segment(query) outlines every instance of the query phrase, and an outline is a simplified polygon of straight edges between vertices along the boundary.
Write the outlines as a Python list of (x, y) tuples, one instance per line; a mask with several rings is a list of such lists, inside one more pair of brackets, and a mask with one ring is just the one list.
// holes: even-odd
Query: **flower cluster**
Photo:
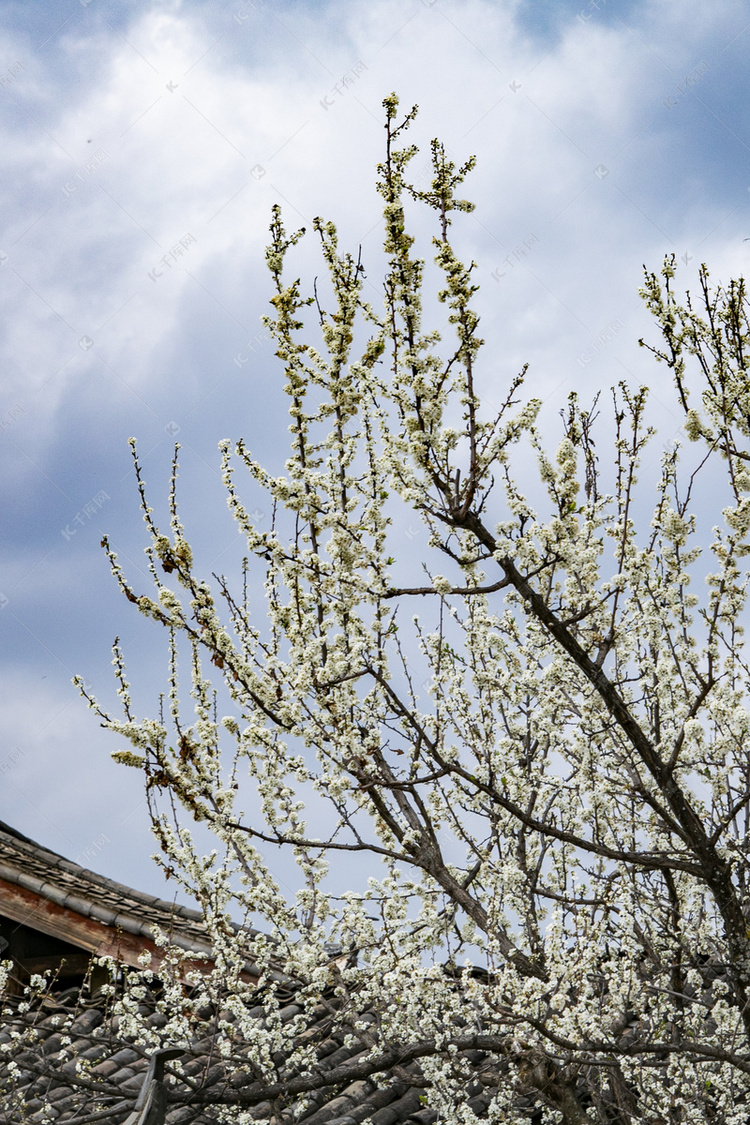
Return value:
[[(646, 388), (617, 387), (609, 421), (571, 395), (557, 450), (549, 453), (537, 427), (540, 403), (522, 398), (523, 373), (512, 378), (498, 413), (488, 416), (476, 384), (482, 355), (472, 273), (448, 238), (452, 218), (471, 206), (455, 194), (473, 161), (457, 169), (435, 141), (431, 189), (410, 186), (407, 169), (416, 149), (401, 142), (417, 111), (400, 120), (396, 96), (386, 99), (386, 155), (378, 170), (384, 217), (385, 308), (377, 311), (364, 299), (361, 261), (339, 250), (335, 226), (315, 219), (329, 288), (311, 297), (286, 277), (287, 259), (304, 232), (288, 234), (275, 208), (267, 260), (274, 289), (269, 327), (284, 374), (292, 441), (283, 474), (273, 475), (242, 443), (221, 445), (229, 509), (248, 545), (242, 593), (201, 579), (177, 514), (175, 458), (168, 535), (158, 527), (137, 467), (156, 595), (135, 593), (108, 544), (113, 572), (128, 600), (167, 630), (169, 671), (168, 718), (135, 718), (119, 649), (114, 656), (125, 716), (99, 715), (132, 745), (117, 760), (143, 771), (163, 866), (201, 903), (214, 946), (216, 971), (196, 980), (189, 1004), (178, 987), (180, 959), (165, 986), (163, 1041), (198, 1035), (203, 1010), (226, 1013), (213, 1027), (219, 1058), (256, 1075), (252, 1096), (215, 1095), (224, 1120), (239, 1122), (264, 1096), (302, 1102), (321, 1086), (307, 1024), (322, 1008), (358, 1060), (331, 1082), (331, 1094), (409, 1059), (426, 1101), (446, 1123), (474, 1122), (467, 1090), (488, 1086), (482, 1120), (600, 1120), (736, 1121), (750, 1105), (750, 866), (750, 760), (747, 655), (744, 644), (750, 523), (748, 325), (743, 283), (713, 293), (701, 273), (705, 318), (673, 298), (674, 262), (646, 278), (645, 296), (664, 339), (656, 356), (671, 367), (691, 446), (654, 458)], [(435, 212), (439, 323), (425, 327), (425, 262), (415, 256), (408, 211), (417, 205)], [(272, 526), (260, 529), (242, 495), (238, 467), (267, 495)], [(147, 1041), (134, 988), (117, 1008), (129, 1034)], [(216, 849), (205, 857), (187, 827), (192, 819), (214, 834)], [(281, 1017), (280, 981), (294, 981), (296, 1015)], [(249, 943), (260, 981), (251, 997), (243, 977)], [(178, 683), (179, 653), (188, 657), (189, 692)], [(596, 445), (600, 432), (614, 453), (602, 467)], [(703, 480), (710, 486), (711, 508), (698, 500)]]

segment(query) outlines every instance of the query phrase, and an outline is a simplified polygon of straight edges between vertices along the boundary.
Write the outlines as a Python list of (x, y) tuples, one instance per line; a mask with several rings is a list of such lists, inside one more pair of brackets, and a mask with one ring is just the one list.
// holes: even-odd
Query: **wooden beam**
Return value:
[(37, 974), (42, 975), (48, 969), (53, 973), (57, 972), (60, 978), (72, 976), (85, 976), (88, 970), (90, 962), (90, 955), (85, 953), (62, 953), (54, 955), (48, 954), (42, 957), (32, 957), (14, 958), (16, 964), (29, 975)]
[[(53, 902), (40, 894), (0, 878), (0, 914), (30, 928), (67, 942), (95, 956), (110, 956), (118, 963), (140, 968), (139, 956), (145, 951), (151, 954), (150, 968), (157, 974), (165, 958), (165, 951), (147, 936), (134, 934), (115, 926), (111, 926)], [(213, 960), (197, 954), (183, 962), (183, 973), (197, 971), (208, 974), (213, 967)], [(246, 983), (256, 983), (258, 976), (244, 971), (240, 978)]]
[[(140, 968), (138, 958), (145, 950), (152, 954), (150, 968), (157, 973), (164, 959), (164, 951), (145, 935), (132, 934), (118, 927), (113, 927), (57, 904), (39, 894), (0, 878), (0, 914), (14, 921), (51, 936), (65, 941), (97, 956), (109, 956), (121, 963)], [(185, 972), (197, 969), (202, 972), (210, 971), (212, 963), (209, 959), (196, 956), (185, 963)]]

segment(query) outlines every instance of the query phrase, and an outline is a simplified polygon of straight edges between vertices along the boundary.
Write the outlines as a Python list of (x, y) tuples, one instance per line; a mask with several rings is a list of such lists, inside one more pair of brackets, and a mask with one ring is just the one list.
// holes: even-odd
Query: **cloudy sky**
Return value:
[[(478, 207), (455, 228), (458, 248), (477, 262), (484, 336), (483, 396), (491, 406), (524, 361), (530, 364), (529, 391), (544, 398), (547, 418), (554, 419), (572, 389), (586, 397), (623, 379), (651, 384), (661, 441), (671, 441), (680, 424), (665, 374), (636, 343), (641, 334), (655, 338), (637, 293), (644, 264), (657, 269), (666, 251), (678, 255), (681, 284), (690, 285), (701, 260), (723, 281), (742, 272), (750, 250), (749, 84), (750, 4), (736, 0), (528, 0), (238, 0), (221, 4), (187, 0), (5, 0), (0, 17), (4, 229), (0, 238), (0, 442), (3, 533), (0, 560), (0, 819), (79, 862), (144, 890), (167, 893), (154, 866), (139, 777), (108, 759), (115, 745), (70, 685), (77, 672), (107, 704), (114, 701), (110, 645), (120, 635), (142, 711), (150, 709), (164, 684), (163, 640), (117, 593), (98, 543), (107, 532), (134, 581), (143, 569), (145, 540), (126, 439), (136, 435), (155, 507), (165, 499), (174, 440), (182, 444), (183, 517), (205, 572), (232, 570), (241, 554), (219, 484), (217, 441), (242, 436), (261, 458), (278, 456), (288, 438), (276, 397), (282, 379), (261, 323), (270, 293), (263, 258), (271, 205), (279, 201), (290, 226), (309, 224), (318, 213), (338, 222), (342, 244), (378, 264), (379, 208), (372, 175), (383, 141), (381, 99), (392, 90), (422, 108), (413, 137), (424, 148), (438, 134), (457, 161), (476, 153), (479, 163), (466, 190)], [(318, 271), (312, 240), (297, 260), (308, 283)]]

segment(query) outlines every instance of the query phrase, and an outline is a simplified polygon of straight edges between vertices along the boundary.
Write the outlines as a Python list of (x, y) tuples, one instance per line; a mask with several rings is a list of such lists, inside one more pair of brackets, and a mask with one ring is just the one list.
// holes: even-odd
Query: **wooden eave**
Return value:
[[(0, 877), (0, 913), (14, 921), (74, 945), (96, 956), (109, 956), (121, 963), (138, 968), (138, 957), (147, 950), (152, 958), (150, 966), (156, 973), (164, 960), (164, 950), (145, 934), (130, 932), (134, 921), (123, 916), (120, 923), (116, 920), (110, 925), (61, 905), (37, 893)], [(207, 971), (212, 963), (209, 956), (202, 958), (197, 956), (186, 961), (185, 970)]]

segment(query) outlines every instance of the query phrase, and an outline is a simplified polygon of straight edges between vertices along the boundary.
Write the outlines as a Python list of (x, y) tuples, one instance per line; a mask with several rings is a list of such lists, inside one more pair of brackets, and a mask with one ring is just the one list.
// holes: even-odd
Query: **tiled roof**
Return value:
[[(210, 1098), (241, 1099), (249, 1120), (278, 1125), (431, 1125), (439, 1116), (425, 1104), (429, 1087), (420, 1066), (418, 1050), (391, 1043), (392, 1053), (373, 1061), (371, 1050), (388, 1051), (387, 1037), (380, 1034), (382, 1012), (358, 1009), (356, 996), (348, 996), (345, 1010), (333, 989), (318, 997), (314, 1010), (301, 1006), (301, 990), (279, 972), (262, 987), (249, 974), (244, 995), (245, 1017), (263, 1032), (268, 1004), (267, 986), (274, 989), (283, 1025), (306, 1012), (294, 1043), (313, 1049), (314, 1061), (300, 1072), (287, 1054), (273, 1055), (273, 1078), (260, 1081), (245, 1039), (232, 1038), (230, 1058), (219, 1056), (214, 1029), (231, 1025), (233, 1017), (225, 1010), (202, 1010), (191, 1042), (168, 1068), (166, 1125), (214, 1125), (222, 1118)], [(45, 996), (24, 1012), (20, 997), (7, 997), (0, 1021), (0, 1125), (129, 1125), (148, 1068), (150, 1052), (136, 1045), (108, 1009), (100, 991), (87, 1002), (74, 990)], [(3, 896), (16, 890), (110, 930), (126, 930), (135, 940), (149, 942), (157, 924), (198, 957), (207, 950), (207, 937), (198, 912), (137, 892), (84, 869), (0, 824), (0, 914), (7, 914)], [(526, 1044), (517, 1046), (523, 1057), (508, 1058), (509, 1040), (481, 1032), (468, 1000), (459, 1021), (463, 1047), (451, 1062), (462, 1075), (463, 1102), (481, 1119), (498, 1093), (513, 1082), (512, 1105), (530, 1124), (552, 1119), (542, 1106), (551, 1084), (547, 1055)], [(703, 988), (686, 988), (683, 1000), (700, 1006), (707, 1020), (717, 999), (711, 982), (727, 977), (724, 965), (696, 960), (704, 979)], [(157, 990), (139, 997), (143, 1022), (157, 1044), (168, 1017), (160, 1010)], [(629, 1053), (641, 1035), (639, 1017), (628, 1018), (616, 1034)], [(630, 1105), (630, 1092), (607, 1086), (607, 1105)], [(578, 1094), (584, 1108), (591, 1090), (582, 1079)], [(635, 1120), (629, 1108), (624, 1116), (607, 1116), (607, 1120)], [(667, 1056), (659, 1062), (669, 1083)]]
[[(136, 936), (154, 938), (154, 926), (168, 932), (176, 946), (198, 952), (210, 950), (210, 944), (199, 911), (148, 895), (97, 874), (43, 847), (0, 822), (0, 879), (81, 916)], [(2, 892), (0, 888), (0, 913), (2, 913)]]
[[(174, 947), (196, 954), (191, 967), (199, 967), (212, 959), (211, 943), (201, 914), (198, 910), (141, 892), (98, 874), (36, 843), (0, 821), (0, 914), (71, 943), (97, 955), (110, 955), (124, 963), (135, 967), (139, 954), (145, 949), (152, 953), (152, 968), (158, 968), (162, 953), (154, 941), (157, 929), (167, 934)], [(258, 970), (249, 958), (245, 965), (245, 979), (257, 979)], [(249, 938), (257, 931), (246, 928)]]
[[(65, 1048), (68, 1062), (58, 1058), (64, 1043), (57, 1024), (64, 1009), (49, 1001), (43, 1009), (25, 1018), (34, 1020), (39, 1036), (36, 1047), (15, 1057), (22, 1074), (16, 1086), (30, 1123), (52, 1120), (62, 1125), (79, 1125), (95, 1119), (107, 1125), (121, 1125), (131, 1113), (149, 1063), (145, 1052), (117, 1038), (117, 1020), (108, 1020), (102, 1007), (95, 1005), (81, 1009), (68, 1032), (72, 1042)], [(424, 1088), (418, 1067), (413, 1064), (404, 1071), (330, 1086), (290, 1105), (262, 1103), (248, 1110), (255, 1121), (303, 1122), (307, 1125), (400, 1125), (426, 1125), (437, 1120), (437, 1113), (425, 1107)], [(255, 1080), (251, 1067), (241, 1068), (241, 1047), (230, 1072), (212, 1054), (211, 1037), (193, 1043), (179, 1062), (198, 1093), (179, 1082), (169, 1087), (171, 1107), (166, 1113), (166, 1125), (209, 1125), (217, 1121), (217, 1110), (193, 1103), (213, 1090), (239, 1091), (251, 1088)], [(311, 1019), (304, 1035), (318, 1039), (318, 1068), (321, 1076), (364, 1055), (368, 1049), (362, 1043), (345, 1044), (343, 1032), (330, 1034), (330, 1009), (324, 1002)], [(463, 1055), (475, 1066), (475, 1079), (467, 1090), (467, 1104), (481, 1117), (501, 1079), (496, 1061), (479, 1050)], [(0, 1062), (0, 1125), (18, 1125), (4, 1064)], [(82, 1087), (75, 1085), (75, 1058), (91, 1060), (91, 1069)], [(22, 1024), (0, 1027), (0, 1048)], [(300, 1013), (301, 1006), (291, 1003), (280, 1012), (286, 1021)], [(163, 1017), (154, 1011), (146, 1022), (156, 1030), (163, 1024)], [(264, 1011), (259, 1005), (254, 1014), (261, 1020)]]
[[(131, 1115), (149, 1065), (149, 1053), (121, 1034), (118, 1019), (110, 1014), (100, 994), (87, 1002), (74, 991), (48, 995), (24, 1013), (18, 997), (6, 998), (0, 1026), (0, 1125), (40, 1125), (47, 1122), (71, 1125), (123, 1125)], [(132, 936), (131, 956), (140, 941), (151, 945), (155, 926), (167, 931), (178, 945), (199, 955), (211, 952), (199, 912), (149, 896), (90, 871), (33, 842), (0, 821), (0, 914), (10, 918), (20, 908), (14, 894), (30, 896), (38, 904), (50, 904), (50, 918), (36, 907), (27, 922), (49, 934), (72, 918), (90, 920), (91, 925)], [(307, 1019), (300, 1039), (315, 1047), (320, 1088), (291, 1102), (261, 1103), (248, 1109), (253, 1121), (313, 1125), (429, 1125), (438, 1115), (424, 1106), (424, 1082), (417, 1062), (354, 1078), (345, 1071), (368, 1053), (373, 1043), (360, 1023), (378, 1024), (377, 1014), (359, 1011), (343, 1024), (336, 1017), (337, 1000), (327, 994)], [(212, 1091), (251, 1092), (258, 1079), (242, 1041), (236, 1043), (231, 1061), (217, 1058), (209, 1012), (201, 1034), (175, 1062), (184, 1078), (170, 1083), (165, 1125), (210, 1125), (218, 1120), (216, 1108), (204, 1104)], [(497, 1058), (475, 1050), (462, 1055), (472, 1063), (472, 1078), (466, 1089), (466, 1103), (481, 1117), (500, 1080)], [(273, 981), (284, 1024), (302, 1012), (291, 981), (274, 972)], [(155, 1034), (166, 1023), (154, 993), (143, 1000), (142, 1013)], [(265, 1010), (260, 993), (250, 993), (250, 1018), (263, 1022)], [(285, 1057), (273, 1057), (279, 1080), (286, 1075)], [(19, 1038), (33, 1028), (33, 1038), (19, 1048)], [(83, 1074), (76, 1067), (80, 1059), (90, 1064)], [(232, 1019), (224, 1011), (213, 1014), (213, 1019)], [(167, 1074), (175, 1077), (175, 1068), (167, 1066)]]
[[(58, 998), (51, 994), (25, 1014), (18, 1010), (18, 999), (8, 1001), (0, 1027), (0, 1125), (53, 1121), (63, 1125), (86, 1122), (122, 1125), (132, 1112), (148, 1067), (148, 1053), (119, 1035), (118, 1019), (110, 1017), (103, 1001), (83, 1002), (66, 994)], [(147, 895), (97, 874), (45, 848), (0, 822), (0, 914), (17, 917), (26, 900), (14, 898), (14, 888), (31, 902), (51, 905), (55, 910), (49, 917), (35, 907), (24, 920), (50, 934), (66, 926), (62, 937), (70, 937), (68, 915), (88, 919), (93, 925), (126, 934), (150, 945), (155, 926), (169, 933), (176, 945), (197, 953), (211, 953), (200, 912)], [(282, 1119), (316, 1125), (351, 1125), (360, 1122), (387, 1125), (403, 1122), (423, 1125), (435, 1119), (420, 1100), (420, 1089), (402, 1075), (333, 1084), (312, 1094), (305, 1105), (287, 1106)], [(250, 1087), (256, 1081), (252, 1067), (243, 1067), (241, 1043), (230, 1070), (216, 1060), (210, 1035), (194, 1042), (178, 1061), (189, 1082), (199, 1090), (226, 1088), (237, 1091)], [(331, 1034), (331, 1002), (322, 1003), (305, 1028), (304, 1039), (316, 1043), (320, 1069), (330, 1072), (367, 1051), (366, 1044), (344, 1045), (344, 1033)], [(170, 1101), (178, 1100), (167, 1110), (166, 1125), (205, 1125), (216, 1120), (216, 1109), (190, 1103), (194, 1096), (189, 1085), (180, 1082), (170, 1087)], [(19, 1032), (34, 1027), (35, 1041), (21, 1051), (5, 1051)], [(280, 1016), (285, 1023), (302, 1011), (289, 987)], [(155, 1031), (165, 1023), (152, 998), (146, 1021)], [(250, 1110), (254, 1120), (268, 1120), (272, 1109), (267, 1103)], [(88, 1060), (91, 1066), (84, 1080), (76, 1072), (76, 1060)], [(261, 1021), (265, 1010), (260, 1004), (249, 1014)], [(284, 997), (282, 977), (275, 974), (278, 996)]]

